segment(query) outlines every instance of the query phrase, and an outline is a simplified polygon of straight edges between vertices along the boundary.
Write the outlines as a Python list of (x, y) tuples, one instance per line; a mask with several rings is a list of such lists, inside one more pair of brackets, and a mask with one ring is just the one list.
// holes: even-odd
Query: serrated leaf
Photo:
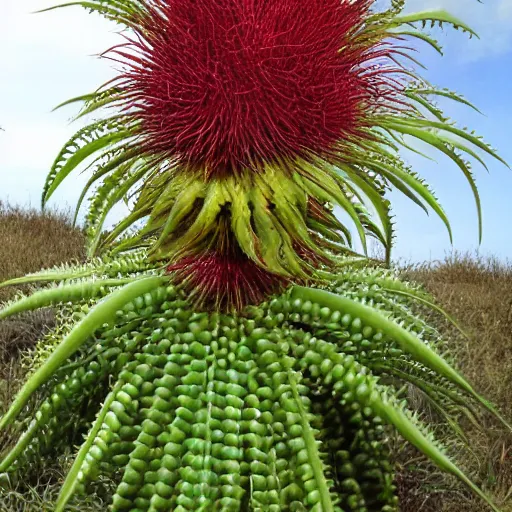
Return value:
[(103, 15), (108, 19), (130, 26), (132, 21), (129, 17), (131, 13), (127, 11), (120, 10), (118, 6), (119, 2), (105, 0), (103, 1), (80, 1), (70, 2), (46, 8), (36, 11), (36, 13), (41, 13), (67, 7), (78, 6), (82, 7), (92, 12), (96, 12)]
[(439, 150), (452, 159), (462, 171), (471, 187), (476, 204), (478, 219), (479, 240), (481, 243), (482, 233), (482, 214), (479, 193), (472, 174), (467, 166), (457, 154), (447, 147), (445, 143), (434, 134), (430, 132), (416, 128), (410, 125), (398, 125), (394, 128), (402, 133), (410, 135), (427, 143)]
[(445, 10), (427, 10), (419, 12), (397, 16), (393, 20), (393, 24), (396, 25), (408, 24), (418, 22), (424, 22), (429, 21), (443, 23), (448, 23), (456, 27), (461, 27), (462, 29), (479, 38), (478, 34), (462, 21)]
[(414, 92), (421, 95), (437, 95), (446, 97), (452, 100), (466, 105), (470, 107), (479, 113), (484, 115), (479, 109), (470, 102), (461, 96), (453, 92), (449, 91), (442, 90), (434, 88), (429, 89), (415, 89)]
[(423, 33), (418, 31), (397, 30), (391, 29), (390, 32), (391, 35), (408, 36), (417, 38), (427, 43), (431, 46), (441, 55), (443, 55), (442, 47), (438, 43), (437, 41)]
[[(61, 151), (55, 161), (46, 179), (43, 190), (43, 197), (42, 201), (43, 207), (50, 198), (60, 184), (73, 170), (87, 158), (96, 152), (117, 142), (132, 135), (130, 131), (126, 129), (119, 129), (118, 131), (108, 133), (108, 123), (111, 119), (100, 121), (81, 130), (71, 138)], [(98, 135), (102, 131), (107, 131), (107, 135)], [(80, 148), (80, 142), (87, 142)], [(86, 140), (90, 138), (93, 140)]]
[(364, 164), (371, 168), (377, 169), (385, 175), (392, 183), (398, 179), (414, 190), (419, 196), (423, 198), (428, 205), (434, 210), (444, 223), (448, 231), (451, 243), (453, 243), (453, 238), (450, 224), (444, 211), (437, 200), (425, 185), (412, 175), (397, 167), (388, 165), (382, 162), (368, 161), (364, 162)]

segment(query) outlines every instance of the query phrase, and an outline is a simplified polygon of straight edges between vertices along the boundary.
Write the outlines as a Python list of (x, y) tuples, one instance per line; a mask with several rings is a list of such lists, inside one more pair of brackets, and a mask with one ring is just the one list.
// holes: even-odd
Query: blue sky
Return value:
[[(20, 204), (38, 206), (45, 176), (61, 146), (81, 125), (68, 123), (75, 111), (71, 108), (51, 113), (53, 107), (66, 99), (91, 91), (114, 75), (110, 64), (93, 56), (119, 41), (117, 26), (76, 8), (35, 15), (30, 12), (53, 4), (42, 0), (2, 0), (0, 7), (0, 125), (6, 130), (0, 133), (0, 199)], [(445, 54), (442, 58), (426, 45), (418, 46), (421, 61), (429, 68), (423, 75), (432, 83), (461, 93), (478, 107), (486, 116), (449, 101), (438, 101), (449, 116), (480, 134), (512, 165), (512, 98), (512, 0), (485, 0), (483, 5), (474, 0), (408, 0), (407, 11), (441, 8), (450, 11), (474, 28), (481, 38), (469, 40), (466, 34), (446, 28), (430, 30), (444, 47)], [(445, 157), (428, 151), (437, 164), (410, 153), (404, 155), (409, 163), (433, 186), (451, 221), (454, 234), (454, 249), (461, 251), (476, 250), (478, 243), (476, 211), (469, 186), (456, 166)], [(501, 259), (512, 258), (512, 172), (500, 163), (487, 158), (490, 173), (475, 163), (473, 167), (480, 190), (484, 217), (484, 230), (480, 253), (495, 255)], [(429, 217), (419, 208), (397, 194), (393, 194), (397, 229), (397, 241), (393, 257), (416, 261), (441, 258), (452, 250), (447, 234), (441, 222), (432, 213)], [(51, 204), (62, 208), (70, 208), (75, 204), (86, 176), (74, 176), (64, 183)], [(120, 208), (112, 215), (111, 222), (123, 212)]]

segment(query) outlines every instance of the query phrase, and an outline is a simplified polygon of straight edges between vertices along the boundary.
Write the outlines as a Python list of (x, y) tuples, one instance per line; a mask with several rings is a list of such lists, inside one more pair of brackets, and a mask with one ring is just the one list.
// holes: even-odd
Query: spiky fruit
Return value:
[[(418, 38), (437, 46), (427, 35), (403, 29), (406, 24), (429, 21), (450, 23), (473, 34), (471, 29), (442, 10), (402, 16), (403, 1), (395, 1), (385, 13), (372, 10), (373, 0), (288, 0), (256, 2), (252, 0), (146, 0), (124, 1), (73, 1), (128, 27), (124, 42), (105, 54), (120, 64), (119, 76), (95, 93), (76, 99), (86, 103), (80, 116), (106, 108), (111, 115), (80, 130), (63, 148), (46, 181), (42, 203), (46, 203), (61, 182), (93, 154), (92, 173), (77, 206), (94, 184), (102, 182), (93, 198), (87, 220), (91, 254), (113, 245), (121, 248), (148, 247), (152, 258), (178, 266), (206, 303), (219, 303), (219, 287), (207, 288), (201, 275), (211, 263), (213, 273), (237, 275), (248, 267), (294, 282), (322, 279), (318, 263), (334, 264), (340, 254), (350, 253), (352, 246), (351, 229), (355, 227), (365, 249), (367, 235), (377, 238), (385, 247), (388, 262), (393, 235), (389, 201), (383, 195), (393, 185), (425, 209), (424, 202), (434, 209), (450, 229), (446, 216), (426, 184), (401, 161), (398, 150), (404, 134), (427, 143), (449, 156), (464, 172), (479, 200), (468, 165), (454, 148), (473, 154), (472, 144), (498, 159), (497, 154), (478, 138), (451, 125), (428, 99), (438, 93), (465, 103), (459, 96), (435, 89), (406, 67), (401, 59), (409, 57), (406, 38)], [(105, 237), (99, 236), (107, 213), (119, 201), (128, 196), (135, 199), (131, 213)], [(253, 301), (253, 285), (238, 279), (235, 306)], [(226, 258), (220, 247), (225, 239), (245, 256), (241, 258)], [(334, 206), (345, 211), (351, 224), (342, 223), (332, 212)], [(128, 236), (128, 230), (143, 218), (147, 221)], [(424, 114), (424, 108), (436, 114), (436, 121)], [(452, 134), (465, 142), (453, 143)], [(195, 259), (202, 260), (200, 271)]]
[[(22, 477), (33, 461), (84, 432), (87, 436), (66, 479), (55, 510), (62, 512), (73, 495), (87, 490), (87, 484), (105, 475), (117, 486), (111, 501), (111, 511), (277, 511), (284, 510), (390, 512), (397, 507), (382, 422), (395, 428), (442, 469), (456, 476), (488, 501), (398, 399), (397, 384), (406, 382), (421, 389), (446, 417), (475, 400), (500, 417), (435, 349), (437, 335), (406, 307), (411, 299), (436, 309), (428, 297), (385, 274), (356, 270), (361, 258), (345, 259), (342, 254), (352, 254), (351, 230), (332, 213), (335, 206), (343, 208), (353, 222), (364, 246), (368, 234), (385, 244), (388, 262), (393, 233), (386, 191), (391, 184), (421, 205), (428, 203), (450, 228), (446, 216), (427, 186), (399, 160), (397, 143), (406, 146), (400, 136), (411, 135), (448, 155), (463, 171), (478, 196), (469, 167), (454, 148), (479, 158), (466, 142), (499, 157), (478, 138), (452, 126), (425, 97), (441, 94), (465, 103), (459, 96), (434, 89), (398, 62), (406, 49), (395, 43), (414, 36), (437, 46), (428, 36), (401, 28), (417, 21), (447, 22), (471, 30), (442, 10), (402, 16), (403, 0), (394, 0), (387, 12), (373, 13), (371, 0), (282, 0), (278, 2), (245, 0), (92, 0), (75, 2), (129, 27), (128, 42), (110, 52), (125, 66), (114, 83), (87, 97), (81, 116), (107, 106), (118, 111), (80, 130), (62, 150), (45, 183), (43, 203), (72, 171), (94, 154), (93, 173), (79, 201), (99, 182), (87, 219), (91, 255), (107, 247), (112, 252), (82, 268), (38, 274), (15, 282), (68, 281), (6, 306), (0, 317), (47, 305), (62, 305), (63, 326), (39, 345), (30, 376), (0, 423), (0, 430), (14, 424), (22, 434), (0, 463), (0, 470)], [(135, 198), (129, 215), (104, 236), (100, 231), (108, 211), (122, 199)], [(30, 399), (38, 391), (43, 400), (33, 413)], [(433, 121), (417, 108), (425, 108), (440, 120)]]

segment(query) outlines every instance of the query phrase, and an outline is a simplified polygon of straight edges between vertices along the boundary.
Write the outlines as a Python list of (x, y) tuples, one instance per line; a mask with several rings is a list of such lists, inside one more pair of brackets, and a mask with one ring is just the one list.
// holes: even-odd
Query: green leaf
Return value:
[(455, 152), (448, 148), (444, 142), (435, 134), (429, 131), (422, 130), (413, 126), (410, 124), (402, 124), (397, 123), (395, 129), (405, 134), (410, 135), (431, 145), (447, 155), (451, 160), (455, 162), (462, 171), (471, 187), (476, 204), (478, 220), (479, 240), (481, 243), (482, 233), (482, 217), (481, 204), (478, 190), (471, 172), (464, 162)]
[(76, 206), (73, 221), (73, 225), (76, 225), (76, 223), (81, 206), (88, 192), (94, 183), (110, 172), (114, 170), (119, 166), (124, 164), (128, 166), (134, 164), (136, 159), (138, 158), (139, 151), (137, 149), (130, 146), (127, 146), (109, 151), (102, 154), (83, 171), (85, 172), (90, 169), (103, 159), (108, 160), (102, 165), (100, 164), (86, 183), (82, 190)]
[(81, 469), (86, 456), (93, 444), (96, 437), (102, 426), (104, 419), (117, 395), (124, 383), (122, 380), (118, 380), (114, 387), (107, 397), (96, 418), (89, 432), (86, 440), (82, 445), (74, 461), (72, 466), (67, 475), (58, 497), (55, 507), (55, 512), (63, 512), (69, 500), (75, 491), (76, 487), (79, 482), (78, 475)]
[(89, 276), (94, 273), (94, 269), (74, 271), (70, 269), (67, 271), (49, 271), (45, 270), (38, 273), (32, 274), (25, 276), (8, 280), (0, 283), (0, 288), (16, 285), (21, 285), (39, 282), (54, 281), (59, 281), (71, 279), (78, 279)]
[[(347, 213), (353, 222), (359, 235), (363, 248), (363, 252), (367, 255), (367, 244), (365, 232), (354, 206), (340, 187), (336, 185), (329, 187), (326, 183), (327, 179), (332, 179), (329, 175), (318, 176), (318, 172), (307, 164), (303, 163), (309, 171), (308, 175), (303, 177), (307, 182), (306, 186), (310, 191), (310, 196), (317, 198), (321, 198), (338, 205)], [(332, 171), (334, 175), (336, 171)]]
[(117, 224), (114, 227), (100, 244), (98, 248), (102, 249), (107, 247), (119, 236), (137, 221), (145, 217), (150, 215), (151, 211), (151, 206), (145, 206), (147, 207), (135, 210), (131, 212), (123, 219)]
[(331, 499), (330, 491), (330, 487), (325, 475), (325, 468), (320, 455), (317, 444), (318, 444), (313, 432), (297, 387), (297, 382), (294, 373), (288, 369), (288, 378), (293, 398), (298, 410), (301, 419), (302, 433), (305, 442), (308, 460), (313, 472), (313, 478), (316, 484), (317, 490), (319, 494), (319, 504), (322, 512), (334, 512), (335, 508)]
[(103, 0), (101, 1), (78, 1), (70, 2), (50, 7), (36, 11), (36, 13), (40, 13), (54, 10), (66, 7), (75, 6), (80, 6), (92, 12), (96, 12), (103, 15), (107, 18), (117, 22), (118, 23), (123, 23), (129, 26), (133, 23), (130, 17), (133, 13), (119, 2), (112, 0)]
[(430, 20), (432, 23), (437, 22), (441, 25), (444, 23), (452, 24), (455, 28), (461, 27), (465, 31), (479, 38), (478, 34), (467, 25), (459, 19), (455, 17), (445, 10), (427, 10), (419, 12), (393, 17), (393, 25), (398, 25), (409, 24), (417, 22), (421, 22), (425, 23)]
[(93, 99), (97, 96), (97, 93), (90, 93), (84, 95), (78, 96), (65, 101), (59, 104), (55, 107), (52, 110), (52, 112), (71, 104), (79, 102), (87, 102)]
[(87, 101), (83, 108), (80, 112), (75, 118), (75, 120), (79, 119), (107, 105), (113, 104), (119, 102), (123, 100), (122, 89), (117, 87), (112, 87), (108, 89), (101, 90), (106, 84), (103, 85), (94, 95), (91, 99)]
[(415, 89), (414, 92), (421, 95), (437, 95), (446, 97), (452, 100), (466, 105), (473, 109), (480, 114), (484, 115), (479, 109), (467, 100), (454, 92), (446, 90), (433, 88), (422, 88), (418, 89)]
[[(389, 287), (383, 286), (383, 290), (387, 291), (391, 293), (399, 294), (422, 303), (432, 309), (436, 311), (446, 318), (465, 338), (469, 340), (469, 336), (456, 321), (456, 320), (443, 309), (435, 304), (430, 300), (421, 294), (413, 291), (409, 291), (404, 289), (398, 289), (395, 287)], [(379, 283), (378, 279), (376, 282)]]
[(403, 147), (427, 159), (436, 163), (438, 162), (436, 160), (421, 152), (417, 149), (410, 146), (403, 140), (404, 139), (390, 130), (386, 130), (391, 138), (392, 138), (396, 141)]
[(43, 198), (43, 206), (46, 204), (60, 184), (77, 166), (94, 153), (123, 139), (131, 136), (130, 132), (122, 130), (108, 134), (93, 141), (78, 149), (67, 159), (58, 158), (52, 170), (45, 183)]
[(484, 160), (475, 152), (457, 140), (449, 137), (443, 134), (438, 132), (437, 129), (432, 129), (431, 132), (434, 133), (439, 140), (444, 142), (449, 145), (453, 146), (460, 150), (465, 152), (474, 158), (489, 172), (489, 170)]
[[(448, 231), (451, 244), (453, 240), (451, 228), (449, 221), (444, 211), (434, 196), (424, 184), (411, 174), (408, 173), (398, 167), (389, 165), (383, 162), (373, 161), (363, 161), (362, 163), (370, 169), (376, 169), (385, 176), (388, 180), (396, 185), (398, 183), (396, 179), (397, 178), (414, 190), (419, 196), (423, 198), (428, 205), (434, 210), (444, 223)], [(421, 205), (417, 200), (416, 203)], [(404, 191), (403, 186), (401, 191)]]
[(63, 340), (40, 368), (26, 382), (15, 398), (11, 406), (0, 422), (0, 431), (13, 422), (36, 390), (49, 379), (68, 358), (75, 353), (96, 330), (105, 324), (113, 321), (116, 317), (116, 312), (129, 302), (137, 297), (149, 292), (165, 283), (166, 279), (158, 276), (154, 276), (144, 279), (138, 279), (120, 289), (113, 292), (95, 306), (85, 318), (75, 325), (71, 331)]
[[(496, 152), (483, 142), (479, 138), (468, 133), (464, 130), (460, 129), (448, 124), (425, 119), (421, 119), (389, 118), (392, 124), (411, 125), (416, 128), (421, 127), (435, 128), (455, 134), (471, 143), (488, 154), (501, 162), (510, 169), (510, 167), (505, 160), (498, 156)], [(386, 124), (388, 124), (388, 120), (385, 120)]]
[(427, 43), (435, 49), (439, 54), (443, 55), (442, 48), (437, 41), (423, 33), (418, 31), (396, 30), (392, 29), (389, 31), (391, 35), (406, 36), (414, 37), (422, 40)]
[(439, 109), (435, 107), (427, 100), (416, 94), (414, 90), (412, 91), (405, 91), (405, 95), (412, 99), (421, 105), (425, 108), (438, 119), (442, 122), (445, 122), (446, 120), (442, 113)]
[(466, 476), (455, 464), (432, 443), (426, 437), (416, 425), (401, 411), (395, 406), (375, 394), (370, 402), (371, 406), (377, 413), (382, 418), (388, 423), (394, 425), (403, 437), (423, 453), (439, 467), (443, 470), (454, 475), (467, 485), (470, 489), (490, 506), (494, 512), (502, 512), (492, 502), (489, 497)]
[(102, 288), (115, 287), (124, 285), (134, 280), (132, 277), (127, 279), (110, 279), (89, 281), (42, 290), (9, 304), (0, 310), (0, 320), (4, 319), (13, 315), (54, 305), (61, 303), (70, 302), (83, 299), (91, 298), (101, 293)]
[(129, 163), (118, 168), (115, 176), (112, 176), (110, 181), (104, 183), (97, 192), (92, 202), (86, 226), (89, 240), (88, 256), (93, 257), (96, 253), (104, 223), (108, 214), (114, 205), (121, 201), (135, 183), (143, 178), (150, 170), (146, 164), (138, 168), (129, 168)]

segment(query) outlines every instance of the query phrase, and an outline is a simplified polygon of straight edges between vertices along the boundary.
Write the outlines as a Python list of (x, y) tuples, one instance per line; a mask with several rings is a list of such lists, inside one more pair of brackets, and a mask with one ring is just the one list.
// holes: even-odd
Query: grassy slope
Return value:
[[(457, 318), (470, 334), (471, 342), (466, 341), (443, 324), (438, 327), (453, 338), (452, 346), (462, 371), (481, 393), (496, 403), (507, 418), (512, 419), (511, 387), (512, 381), (512, 266), (502, 266), (491, 260), (480, 260), (466, 256), (448, 260), (437, 265), (427, 264), (403, 270), (405, 277), (423, 283), (445, 309)], [(83, 234), (71, 227), (65, 215), (52, 213), (45, 215), (6, 206), (0, 203), (0, 281), (59, 263), (84, 258)], [(397, 459), (401, 468), (397, 477), (403, 512), (485, 512), (482, 504), (467, 494), (465, 490), (427, 464), (411, 448), (398, 452)], [(468, 461), (479, 481), (486, 485), (505, 512), (512, 512), (512, 438), (492, 420), (483, 417), (484, 430), (469, 427), (469, 441), (478, 463), (473, 460)], [(52, 313), (47, 311), (0, 323), (0, 379), (11, 384), (0, 386), (0, 411), (9, 399), (20, 371), (17, 361), (18, 350), (31, 346), (43, 330), (52, 325)], [(58, 467), (41, 480), (40, 485), (31, 492), (22, 496), (10, 493), (1, 497), (0, 512), (31, 512), (52, 510), (52, 502), (58, 494), (58, 486), (47, 483), (62, 478)], [(102, 506), (93, 499), (89, 505), (82, 501), (78, 509), (84, 512), (101, 510)], [(11, 298), (12, 291), (0, 289), (0, 301)]]
[[(64, 213), (49, 211), (43, 214), (34, 209), (23, 209), (7, 205), (0, 201), (0, 282), (17, 277), (65, 262), (85, 259), (85, 238), (82, 232), (71, 226), (70, 216)], [(0, 322), (0, 411), (4, 409), (11, 399), (22, 378), (23, 371), (19, 364), (18, 356), (20, 352), (34, 345), (41, 334), (53, 326), (55, 320), (50, 309), (22, 315)], [(59, 490), (55, 485), (48, 485), (48, 481), (57, 480), (63, 476), (53, 469), (46, 475), (42, 475), (39, 485), (30, 492), (22, 495), (15, 492), (10, 492), (0, 497), (0, 512), (50, 512)], [(0, 302), (12, 299), (20, 289), (0, 288)], [(22, 287), (21, 291), (28, 292), (30, 287)], [(88, 511), (85, 506), (75, 510)], [(100, 506), (89, 510), (101, 510)], [(0, 436), (0, 450), (3, 443)]]
[[(482, 395), (491, 400), (508, 420), (512, 419), (512, 265), (499, 263), (496, 259), (459, 254), (439, 262), (406, 267), (403, 272), (406, 278), (423, 284), (445, 310), (453, 316), (469, 335), (469, 341), (444, 325), (438, 325), (439, 329), (450, 335), (450, 350), (454, 354), (461, 371)], [(496, 502), (505, 512), (512, 512), (512, 435), (492, 419), (484, 416), (481, 420), (483, 429), (474, 428), (469, 422), (463, 423), (474, 458), (469, 460), (467, 464), (476, 479), (493, 495)], [(418, 471), (404, 469), (399, 476), (403, 512), (482, 512), (486, 509), (479, 501), (426, 465), (419, 464)], [(414, 459), (417, 455), (410, 451), (401, 460)], [(434, 485), (438, 487), (451, 486), (446, 490), (436, 491), (430, 488)]]
[[(80, 231), (72, 227), (68, 215), (51, 211), (43, 214), (34, 209), (28, 210), (6, 205), (0, 201), (0, 282), (10, 278), (17, 277), (68, 261), (85, 259), (84, 245), (85, 239)], [(47, 311), (42, 313), (35, 313), (27, 318), (18, 318), (0, 323), (0, 361), (6, 361), (10, 355), (31, 344), (39, 337), (42, 329), (52, 322), (51, 314)], [(0, 302), (11, 299), (16, 291), (11, 288), (0, 288)], [(26, 286), (22, 291), (27, 291)]]

